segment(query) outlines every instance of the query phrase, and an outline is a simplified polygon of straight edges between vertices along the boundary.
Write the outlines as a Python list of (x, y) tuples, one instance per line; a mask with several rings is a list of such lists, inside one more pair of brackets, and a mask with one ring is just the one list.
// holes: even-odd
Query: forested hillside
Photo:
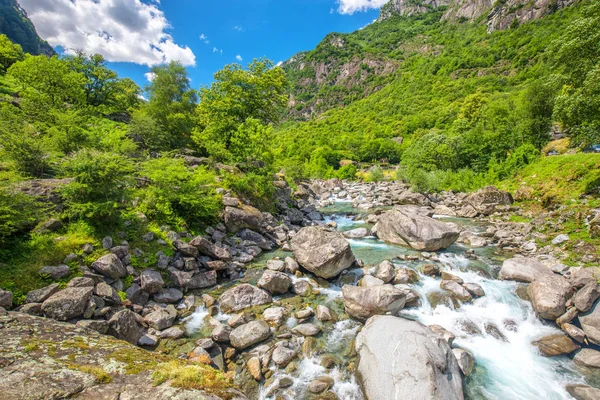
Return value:
[(43, 54), (49, 56), (56, 54), (54, 50), (46, 41), (39, 37), (32, 22), (29, 19), (26, 13), (20, 6), (16, 0), (0, 0), (0, 34), (4, 34), (13, 42), (20, 45), (26, 53), (36, 55)]
[[(555, 11), (540, 19), (521, 24), (516, 22), (508, 29), (488, 33), (486, 25), (480, 21), (443, 20), (444, 8), (410, 16), (394, 15), (347, 35), (329, 35), (314, 51), (301, 55), (305, 68), (288, 67), (296, 99), (313, 95), (300, 83), (310, 75), (309, 62), (327, 63), (330, 58), (337, 63), (357, 57), (393, 60), (395, 71), (381, 75), (371, 75), (345, 91), (336, 86), (319, 86), (319, 96), (325, 97), (321, 104), (338, 106), (305, 122), (287, 122), (277, 129), (276, 155), (288, 173), (297, 176), (335, 176), (342, 160), (370, 162), (385, 161), (402, 164), (401, 177), (418, 184), (425, 189), (458, 188), (467, 189), (508, 177), (521, 165), (536, 158), (540, 150), (551, 138), (552, 129), (569, 134), (571, 147), (584, 147), (599, 140), (598, 72), (600, 31), (600, 5), (591, 1), (584, 1), (570, 7)], [(379, 89), (364, 98), (352, 101), (352, 91), (367, 91)]]

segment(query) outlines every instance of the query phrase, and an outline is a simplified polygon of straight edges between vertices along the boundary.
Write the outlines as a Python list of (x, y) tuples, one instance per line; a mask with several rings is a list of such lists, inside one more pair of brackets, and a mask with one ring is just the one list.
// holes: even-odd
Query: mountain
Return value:
[(20, 44), (24, 52), (36, 55), (43, 54), (47, 56), (51, 56), (55, 54), (54, 49), (46, 41), (39, 37), (32, 22), (29, 19), (26, 12), (19, 4), (16, 0), (0, 0), (0, 34), (4, 34), (14, 43)]

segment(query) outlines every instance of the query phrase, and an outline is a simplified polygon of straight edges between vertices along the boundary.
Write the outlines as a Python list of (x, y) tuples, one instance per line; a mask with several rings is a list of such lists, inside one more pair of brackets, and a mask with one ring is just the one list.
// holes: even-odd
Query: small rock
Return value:
[(563, 334), (551, 334), (553, 335), (546, 336), (532, 342), (532, 344), (539, 348), (542, 354), (549, 357), (558, 355), (569, 354), (581, 347), (576, 344), (567, 336)]
[(296, 351), (292, 349), (286, 347), (282, 345), (275, 347), (272, 355), (272, 359), (274, 363), (283, 368), (289, 364), (292, 359), (296, 356)]
[(265, 321), (251, 321), (232, 330), (230, 334), (230, 339), (231, 345), (237, 349), (244, 349), (265, 340), (270, 337), (271, 333), (269, 326)]
[(433, 276), (440, 276), (440, 269), (438, 265), (432, 264), (425, 264), (421, 266), (421, 271), (424, 275)]
[(472, 372), (474, 365), (475, 361), (473, 355), (469, 352), (463, 349), (455, 348), (452, 351), (458, 362), (458, 364), (464, 376), (469, 376)]
[(561, 327), (572, 339), (580, 343), (583, 343), (585, 339), (585, 332), (581, 329), (577, 327), (574, 325), (567, 323), (565, 323), (561, 325)]
[(179, 339), (185, 336), (185, 331), (182, 329), (178, 327), (172, 327), (160, 332), (160, 338), (163, 339)]
[(465, 283), (461, 285), (474, 297), (481, 297), (485, 296), (485, 292), (481, 286), (482, 285), (480, 285), (476, 283)]
[(57, 280), (66, 277), (71, 274), (70, 266), (66, 265), (60, 265), (56, 266), (46, 266), (40, 269), (39, 274), (43, 276), (48, 276), (54, 280)]
[(466, 289), (457, 282), (450, 280), (443, 280), (440, 284), (440, 288), (450, 292), (455, 297), (459, 300), (464, 302), (469, 301), (473, 298), (467, 289)]
[(228, 325), (221, 324), (219, 325), (213, 329), (211, 336), (214, 341), (222, 343), (229, 342), (229, 338), (232, 330)]
[(554, 245), (558, 245), (563, 243), (569, 241), (569, 236), (565, 234), (559, 234), (552, 240), (552, 244)]
[(256, 381), (261, 381), (262, 379), (261, 365), (259, 357), (252, 357), (248, 360), (247, 365), (247, 367), (250, 374)]
[(337, 320), (337, 318), (333, 312), (327, 306), (321, 305), (317, 305), (316, 312), (316, 316), (318, 320), (323, 321), (333, 321)]
[(322, 393), (328, 390), (333, 386), (334, 382), (333, 378), (326, 376), (321, 376), (311, 381), (308, 387), (308, 391), (311, 393), (316, 394)]
[(270, 270), (265, 270), (262, 275), (257, 284), (257, 286), (261, 288), (266, 290), (272, 294), (281, 294), (286, 293), (289, 289), (292, 283), (291, 278), (284, 273)]
[(314, 336), (320, 333), (321, 329), (317, 326), (313, 324), (309, 323), (303, 323), (305, 324), (300, 324), (295, 327), (291, 330), (293, 333), (298, 334), (304, 336)]
[(13, 297), (13, 293), (11, 291), (0, 289), (0, 307), (9, 310), (12, 308)]
[(108, 236), (102, 239), (102, 247), (107, 250), (113, 247), (113, 241), (112, 237)]
[(142, 289), (149, 294), (153, 294), (158, 292), (162, 289), (164, 285), (164, 281), (161, 275), (157, 270), (147, 269), (142, 272), (140, 276), (140, 285)]

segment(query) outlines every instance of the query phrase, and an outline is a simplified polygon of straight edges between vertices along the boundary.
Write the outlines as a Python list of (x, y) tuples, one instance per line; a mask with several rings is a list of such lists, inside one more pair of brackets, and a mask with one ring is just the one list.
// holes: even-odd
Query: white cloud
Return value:
[(380, 8), (390, 0), (338, 0), (339, 6), (337, 11), (341, 14), (352, 14), (356, 12), (366, 11), (370, 9), (376, 9)]
[(218, 53), (222, 54), (223, 50), (221, 49), (216, 48), (218, 47), (213, 47), (213, 53)]
[(156, 76), (156, 74), (152, 72), (148, 72), (144, 74), (144, 77), (148, 80), (146, 81), (152, 82)]
[(199, 38), (206, 44), (209, 44), (210, 42), (207, 37), (208, 36), (206, 36), (202, 33)]
[(235, 57), (237, 61), (242, 61), (243, 59), (240, 55), (236, 55), (236, 57)]
[[(189, 47), (176, 44), (168, 32), (170, 25), (163, 12), (154, 4), (145, 3), (139, 0), (20, 0), (20, 3), (34, 23), (40, 36), (47, 40), (54, 46), (62, 46), (66, 52), (71, 54), (76, 50), (82, 50), (87, 53), (100, 53), (109, 61), (130, 62), (151, 66), (172, 61), (180, 61), (183, 65), (192, 66), (196, 63), (195, 56)], [(154, 0), (158, 5), (160, 0)]]
[(236, 25), (232, 28), (235, 30), (239, 32), (243, 32), (244, 30), (245, 29), (241, 26)]

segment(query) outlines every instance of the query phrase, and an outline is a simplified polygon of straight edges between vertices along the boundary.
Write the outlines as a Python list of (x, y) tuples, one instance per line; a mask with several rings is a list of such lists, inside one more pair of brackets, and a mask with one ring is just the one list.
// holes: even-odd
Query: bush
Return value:
[(225, 182), (226, 186), (233, 190), (240, 197), (248, 200), (253, 204), (262, 209), (269, 210), (273, 210), (274, 205), (272, 200), (274, 195), (275, 189), (273, 183), (273, 178), (270, 174), (264, 173), (250, 172), (243, 175), (238, 175), (230, 174), (225, 177)]
[(376, 166), (371, 168), (369, 172), (367, 174), (365, 180), (368, 182), (377, 182), (385, 180), (385, 177), (380, 167)]
[(354, 180), (358, 171), (357, 167), (353, 164), (349, 164), (342, 166), (336, 173), (338, 179)]
[(33, 197), (24, 194), (11, 192), (5, 188), (0, 188), (0, 244), (14, 234), (28, 229), (34, 226), (43, 208), (40, 203), (36, 201)]

